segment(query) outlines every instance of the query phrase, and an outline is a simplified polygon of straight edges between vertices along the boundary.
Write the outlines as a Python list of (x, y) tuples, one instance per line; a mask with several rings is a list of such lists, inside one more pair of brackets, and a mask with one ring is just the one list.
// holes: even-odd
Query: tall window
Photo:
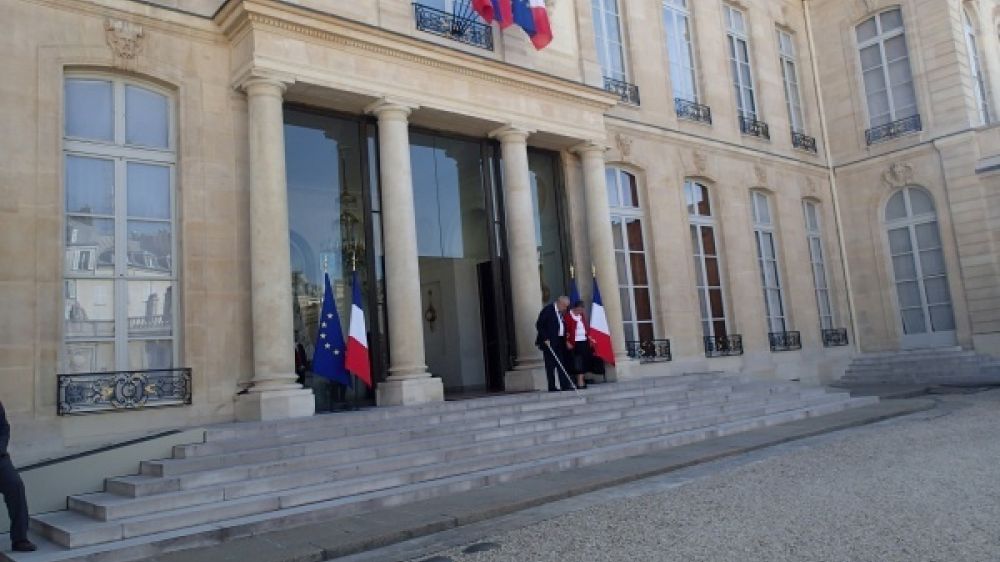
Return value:
[(674, 98), (695, 102), (698, 102), (697, 80), (688, 4), (689, 0), (663, 0), (663, 16), (668, 50), (670, 74)]
[(593, 19), (597, 51), (604, 76), (627, 83), (627, 76), (618, 0), (592, 0)]
[(813, 275), (815, 292), (820, 321), (821, 329), (833, 329), (833, 314), (830, 300), (828, 279), (826, 269), (822, 238), (821, 220), (819, 207), (816, 203), (809, 201), (803, 201), (803, 207), (811, 267)]
[(917, 107), (901, 10), (897, 7), (872, 17), (857, 26), (856, 31), (870, 126), (875, 127), (916, 115)]
[(707, 186), (687, 179), (685, 183), (685, 193), (689, 217), (690, 231), (703, 333), (707, 337), (725, 337), (728, 333), (728, 324), (722, 278), (722, 259), (716, 236), (717, 225)]
[(971, 73), (973, 82), (974, 94), (976, 100), (980, 123), (985, 124), (989, 123), (989, 107), (987, 93), (986, 82), (980, 60), (976, 35), (976, 29), (969, 14), (968, 10), (963, 10), (964, 25), (964, 29)]
[(60, 372), (73, 373), (173, 368), (176, 350), (177, 272), (175, 259), (174, 170), (176, 155), (172, 123), (173, 105), (170, 95), (152, 86), (103, 75), (71, 75), (65, 79), (64, 171), (65, 175), (64, 341)]
[(783, 293), (777, 251), (777, 247), (773, 217), (768, 196), (762, 192), (755, 191), (751, 193), (755, 244), (759, 263), (766, 311), (768, 330), (772, 333), (787, 332), (787, 321), (783, 299)]
[(747, 25), (745, 15), (742, 11), (725, 4), (724, 8), (727, 28), (728, 49), (737, 108), (742, 116), (749, 119), (758, 119), (758, 114), (751, 68), (749, 41)]
[(625, 337), (627, 341), (647, 342), (653, 340), (655, 333), (652, 312), (650, 286), (644, 243), (642, 210), (640, 206), (637, 181), (634, 175), (616, 168), (608, 168), (606, 172), (613, 238), (619, 283)]
[(796, 55), (793, 35), (778, 29), (777, 34), (780, 60), (786, 103), (792, 130), (800, 133), (804, 132), (804, 123), (797, 71)]

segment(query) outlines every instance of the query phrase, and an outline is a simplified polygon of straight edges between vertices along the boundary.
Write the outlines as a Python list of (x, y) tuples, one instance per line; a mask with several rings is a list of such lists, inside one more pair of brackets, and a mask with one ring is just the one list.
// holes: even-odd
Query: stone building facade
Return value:
[[(376, 387), (351, 399), (393, 404), (441, 400), (446, 392), (535, 389), (545, 384), (533, 339), (537, 309), (575, 282), (589, 301), (591, 271), (600, 283), (618, 359), (608, 378), (716, 370), (827, 383), (840, 375), (854, 354), (948, 345), (1000, 354), (1000, 68), (1000, 1), (834, 0), (555, 0), (547, 2), (556, 40), (538, 53), (519, 30), (481, 26), (462, 2), (274, 0), (4, 0), (0, 17), (10, 28), (1, 38), (0, 149), (7, 157), (0, 176), (0, 298), (0, 396), (18, 428), (16, 443), (22, 463), (170, 429), (228, 421), (306, 416), (346, 397), (308, 372), (326, 272), (346, 323), (352, 282), (362, 283)], [(74, 417), (85, 404), (140, 401), (174, 397), (178, 406)], [(83, 384), (69, 376), (122, 371), (117, 381), (96, 375)]]

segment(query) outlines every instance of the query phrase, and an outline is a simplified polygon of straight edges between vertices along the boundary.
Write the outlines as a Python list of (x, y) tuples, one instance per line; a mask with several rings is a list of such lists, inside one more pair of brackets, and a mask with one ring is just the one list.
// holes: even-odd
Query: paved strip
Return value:
[(552, 502), (768, 447), (830, 432), (872, 423), (933, 408), (936, 402), (928, 399), (889, 400), (874, 405), (718, 438), (654, 453), (557, 473), (547, 474), (453, 495), (331, 520), (326, 522), (239, 539), (213, 546), (165, 554), (148, 559), (152, 562), (318, 562), (363, 552), (408, 540), (503, 516)]

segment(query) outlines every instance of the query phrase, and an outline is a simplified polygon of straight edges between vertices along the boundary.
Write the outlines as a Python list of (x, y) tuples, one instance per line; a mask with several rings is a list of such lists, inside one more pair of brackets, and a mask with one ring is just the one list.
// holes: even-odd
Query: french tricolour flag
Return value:
[(508, 27), (513, 23), (512, 0), (472, 0), (473, 9), (488, 23), (497, 22), (502, 30)]
[(352, 281), (353, 290), (348, 339), (346, 347), (345, 368), (364, 382), (368, 387), (372, 386), (365, 318), (362, 308), (362, 295), (357, 273), (355, 270)]
[(512, 5), (513, 19), (528, 35), (536, 49), (540, 50), (549, 44), (553, 37), (551, 28), (544, 0), (510, 0)]
[(593, 354), (612, 366), (615, 364), (613, 348), (608, 321), (602, 300), (596, 276), (593, 281), (593, 302), (591, 311), (590, 326), (590, 337), (594, 343)]

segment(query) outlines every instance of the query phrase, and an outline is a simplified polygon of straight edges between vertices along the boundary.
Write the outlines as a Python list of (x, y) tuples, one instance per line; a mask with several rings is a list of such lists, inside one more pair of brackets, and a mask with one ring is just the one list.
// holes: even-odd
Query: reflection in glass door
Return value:
[(897, 192), (890, 198), (884, 212), (902, 332), (901, 345), (905, 348), (943, 346), (955, 344), (955, 325), (941, 240), (933, 202), (929, 194), (922, 189), (907, 187)]

